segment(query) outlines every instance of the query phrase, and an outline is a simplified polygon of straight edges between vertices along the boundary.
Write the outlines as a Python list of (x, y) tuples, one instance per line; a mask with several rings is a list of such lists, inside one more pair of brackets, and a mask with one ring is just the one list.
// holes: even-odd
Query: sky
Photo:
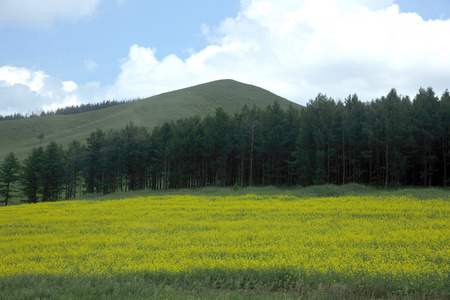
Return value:
[(342, 100), (355, 93), (363, 102), (386, 96), (393, 87), (398, 93), (413, 98), (421, 87), (432, 87), (439, 97), (450, 85), (450, 0), (189, 0), (0, 0), (0, 114), (27, 113), (54, 110), (59, 107), (114, 100), (126, 100), (146, 97), (219, 79), (232, 79), (261, 87), (297, 103), (304, 105), (321, 93), (336, 100)]

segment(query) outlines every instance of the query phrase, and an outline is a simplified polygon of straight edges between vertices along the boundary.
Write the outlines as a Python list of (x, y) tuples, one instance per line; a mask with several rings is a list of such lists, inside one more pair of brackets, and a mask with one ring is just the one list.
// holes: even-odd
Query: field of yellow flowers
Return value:
[[(303, 199), (290, 196), (267, 196), (255, 195), (218, 197), (186, 196), (159, 196), (107, 201), (73, 201), (4, 207), (0, 207), (0, 277), (36, 275), (112, 277), (130, 273), (169, 278), (215, 285), (228, 284), (230, 288), (250, 288), (259, 284), (284, 289), (294, 289), (299, 286), (323, 284), (348, 284), (358, 288), (373, 288), (380, 285), (392, 291), (434, 290), (448, 292), (450, 288), (450, 203), (444, 199), (421, 200), (409, 197), (383, 196), (320, 198)], [(231, 281), (220, 280), (229, 277)]]

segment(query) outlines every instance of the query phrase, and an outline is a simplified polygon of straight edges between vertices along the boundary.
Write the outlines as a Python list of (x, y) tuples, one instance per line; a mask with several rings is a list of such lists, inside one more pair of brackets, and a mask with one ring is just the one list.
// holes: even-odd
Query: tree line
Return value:
[(380, 186), (448, 186), (450, 157), (450, 95), (447, 89), (439, 98), (431, 88), (425, 89), (421, 88), (413, 100), (406, 96), (400, 96), (394, 88), (387, 95), (370, 102), (361, 102), (356, 94), (348, 96), (344, 101), (336, 101), (321, 93), (303, 108), (299, 110), (291, 106), (284, 111), (277, 101), (263, 109), (244, 106), (239, 113), (229, 114), (219, 107), (214, 114), (204, 118), (192, 117), (164, 123), (150, 131), (131, 122), (119, 131), (104, 131), (99, 129), (91, 133), (84, 144), (74, 140), (66, 149), (54, 142), (35, 148), (21, 164), (11, 152), (0, 166), (1, 192), (7, 203), (14, 193), (26, 198), (26, 202), (55, 201), (62, 198), (69, 199), (87, 193), (108, 193), (144, 189), (171, 189), (213, 186), (257, 186), (271, 185), (280, 186), (326, 184), (343, 184), (352, 182)]
[(96, 103), (92, 103), (69, 106), (63, 108), (59, 108), (54, 111), (49, 111), (33, 112), (24, 114), (20, 113), (16, 113), (9, 115), (0, 115), (0, 121), (20, 120), (21, 119), (40, 117), (52, 115), (66, 115), (82, 113), (107, 108), (118, 105), (134, 101), (137, 101), (135, 100), (124, 101), (126, 100), (119, 101), (113, 100), (107, 100), (102, 102)]

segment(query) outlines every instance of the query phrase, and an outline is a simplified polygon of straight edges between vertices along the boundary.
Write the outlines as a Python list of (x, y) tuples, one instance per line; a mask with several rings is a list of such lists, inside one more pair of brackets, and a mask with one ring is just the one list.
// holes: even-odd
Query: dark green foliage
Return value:
[(296, 149), (292, 154), (296, 158), (294, 162), (299, 174), (300, 184), (305, 185), (327, 183), (338, 184), (353, 182), (382, 186), (419, 185), (445, 185), (448, 181), (448, 160), (449, 148), (448, 143), (450, 132), (448, 125), (444, 120), (448, 120), (450, 113), (448, 106), (448, 92), (444, 93), (440, 102), (432, 89), (421, 89), (412, 103), (408, 97), (400, 97), (393, 88), (387, 96), (368, 103), (360, 102), (356, 95), (350, 96), (343, 102), (335, 102), (321, 94), (303, 110), (299, 136)]
[(5, 158), (0, 166), (0, 195), (5, 199), (2, 201), (7, 207), (9, 199), (13, 198), (14, 196), (12, 193), (14, 192), (13, 188), (13, 184), (19, 179), (19, 172), (20, 166), (19, 162), (12, 151)]
[(63, 184), (65, 180), (65, 166), (64, 161), (65, 154), (63, 148), (55, 142), (51, 142), (46, 148), (44, 152), (44, 158), (41, 171), (42, 173), (42, 202), (51, 201), (57, 201), (63, 188)]
[(75, 198), (80, 181), (80, 177), (83, 166), (83, 162), (86, 149), (81, 143), (77, 141), (73, 141), (68, 147), (65, 154), (65, 163), (66, 195), (66, 199)]
[(425, 89), (421, 88), (413, 102), (413, 112), (417, 147), (419, 151), (416, 158), (419, 163), (420, 167), (419, 173), (423, 186), (431, 186), (432, 182), (433, 176), (438, 170), (437, 167), (439, 159), (436, 149), (436, 144), (438, 141), (440, 131), (439, 128), (439, 124), (441, 119), (441, 113), (439, 101), (432, 88)]
[[(172, 157), (172, 165), (175, 166), (170, 174), (170, 183), (172, 188), (183, 188), (200, 187), (202, 180), (203, 168), (202, 164), (204, 151), (203, 146), (203, 142), (204, 130), (201, 119), (198, 117), (193, 117), (187, 119), (179, 120), (174, 124), (172, 124), (173, 128), (169, 139), (169, 135), (165, 136), (170, 141), (167, 146), (167, 154)], [(166, 124), (166, 132), (171, 125)], [(155, 184), (152, 184), (152, 188), (155, 189)], [(155, 177), (153, 181), (157, 181)]]
[[(114, 160), (115, 162), (112, 167), (116, 171), (120, 170), (120, 158), (120, 153), (122, 156), (122, 161), (124, 164), (126, 172), (126, 185), (129, 190), (134, 190), (146, 188), (146, 171), (149, 159), (149, 145), (150, 143), (146, 128), (135, 126), (131, 121), (121, 132), (120, 136), (118, 138), (118, 143), (111, 148), (120, 152), (110, 154), (109, 156), (114, 155)], [(120, 174), (114, 171), (114, 182), (117, 182), (116, 177)], [(115, 186), (109, 186), (114, 190), (115, 190)]]
[(237, 174), (236, 182), (240, 182), (240, 188), (244, 187), (245, 185), (252, 186), (255, 161), (255, 139), (259, 130), (261, 110), (254, 106), (250, 109), (248, 106), (244, 106), (240, 114), (235, 114), (235, 134), (234, 141), (236, 148), (236, 158), (240, 160), (239, 167), (239, 174)]
[(31, 203), (38, 203), (38, 193), (42, 193), (41, 189), (43, 176), (44, 155), (44, 151), (42, 147), (37, 148), (33, 148), (32, 152), (28, 156), (24, 161), (23, 166), (21, 177), (21, 182), (23, 195), (26, 197), (26, 202)]
[(174, 124), (165, 123), (160, 127), (158, 126), (154, 128), (151, 141), (152, 146), (152, 150), (151, 165), (150, 164), (152, 179), (152, 189), (161, 189), (165, 190), (169, 188), (170, 184), (170, 169), (171, 165), (170, 154), (170, 143), (172, 139), (173, 135), (172, 128)]
[(233, 151), (232, 136), (234, 132), (233, 123), (229, 115), (220, 108), (216, 110), (215, 116), (207, 116), (203, 122), (204, 126), (204, 135), (203, 139), (204, 155), (208, 164), (209, 168), (204, 171), (209, 172), (209, 183), (215, 186), (222, 185), (220, 186), (230, 185), (230, 183), (227, 184), (227, 167), (232, 167), (227, 164), (228, 159)]
[(413, 101), (399, 95), (394, 88), (385, 96), (367, 103), (361, 102), (356, 95), (351, 95), (343, 101), (335, 101), (321, 93), (301, 111), (291, 107), (284, 109), (276, 101), (262, 110), (244, 106), (240, 113), (232, 115), (219, 108), (215, 113), (204, 118), (194, 117), (164, 123), (150, 131), (131, 122), (122, 130), (105, 132), (99, 129), (92, 133), (86, 141), (86, 146), (74, 141), (65, 151), (53, 141), (46, 149), (36, 148), (25, 161), (21, 176), (22, 190), (28, 202), (37, 202), (39, 193), (44, 201), (54, 201), (60, 198), (64, 189), (66, 198), (74, 198), (80, 192), (105, 194), (150, 188), (156, 190), (217, 186), (241, 187), (254, 185), (265, 186), (270, 185), (279, 186), (359, 183), (387, 187), (396, 186), (445, 186), (449, 183), (450, 145), (450, 96), (447, 90), (439, 100), (432, 89), (421, 89)]
[(440, 133), (440, 143), (442, 147), (441, 151), (442, 151), (442, 169), (443, 177), (442, 175), (443, 183), (442, 181), (443, 186), (447, 187), (450, 182), (448, 175), (448, 171), (450, 160), (450, 138), (449, 134), (450, 130), (450, 94), (447, 89), (441, 97), (440, 105), (440, 109), (442, 116), (442, 120), (441, 120), (439, 129)]
[(104, 153), (106, 142), (105, 138), (105, 134), (102, 130), (98, 129), (97, 131), (93, 132), (87, 140), (87, 145), (86, 152), (84, 156), (85, 159), (84, 164), (84, 174), (86, 189), (86, 193), (100, 193), (103, 189), (103, 184), (104, 166), (105, 160)]

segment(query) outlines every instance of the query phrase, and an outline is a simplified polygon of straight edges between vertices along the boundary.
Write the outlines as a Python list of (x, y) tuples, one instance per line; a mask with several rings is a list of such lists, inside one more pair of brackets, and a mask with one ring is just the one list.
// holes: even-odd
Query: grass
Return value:
[(65, 276), (17, 276), (9, 278), (0, 278), (0, 298), (5, 300), (12, 299), (16, 300), (27, 299), (138, 299), (229, 299), (241, 300), (248, 299), (259, 300), (282, 299), (309, 299), (313, 300), (348, 299), (423, 299), (444, 300), (450, 297), (449, 293), (441, 293), (434, 291), (424, 291), (413, 293), (391, 293), (381, 288), (369, 292), (343, 284), (307, 286), (298, 287), (297, 290), (275, 291), (261, 287), (251, 288), (234, 288), (231, 280), (228, 288), (217, 288), (213, 283), (209, 286), (191, 282), (187, 284), (178, 282), (174, 283), (164, 280), (155, 282), (152, 277), (145, 274), (126, 274), (126, 275), (109, 278), (93, 276), (77, 278)]
[[(284, 195), (293, 196), (301, 198), (328, 197), (353, 196), (363, 196), (367, 195), (380, 196), (406, 196), (419, 199), (427, 199), (442, 198), (450, 200), (450, 189), (446, 188), (420, 188), (416, 187), (394, 188), (379, 188), (353, 183), (342, 185), (321, 185), (305, 187), (298, 186), (288, 187), (261, 186), (253, 187), (236, 188), (226, 187), (207, 187), (191, 189), (150, 190), (143, 190), (123, 192), (117, 192), (113, 194), (104, 195), (100, 194), (86, 194), (81, 197), (79, 196), (73, 200), (83, 199), (88, 200), (109, 200), (153, 196), (183, 195), (206, 196), (235, 196), (251, 194), (260, 195)], [(8, 205), (19, 205), (23, 204), (24, 199), (19, 197), (15, 197), (10, 200)]]
[[(120, 199), (153, 196), (176, 195), (213, 196), (235, 196), (251, 194), (260, 195), (287, 195), (302, 198), (329, 197), (352, 196), (364, 196), (368, 195), (379, 196), (387, 196), (391, 195), (398, 196), (407, 196), (419, 199), (428, 199), (441, 198), (450, 199), (450, 190), (445, 188), (418, 188), (414, 187), (398, 188), (379, 188), (353, 183), (342, 185), (320, 185), (305, 187), (296, 186), (290, 187), (284, 187), (264, 186), (237, 188), (225, 187), (207, 187), (192, 189), (149, 190), (144, 190), (124, 192), (118, 192), (114, 194), (104, 195), (85, 195), (82, 199), (95, 200), (103, 200)], [(15, 198), (14, 203), (19, 204), (19, 200)]]
[[(263, 89), (231, 80), (221, 80), (158, 95), (144, 99), (100, 110), (71, 115), (58, 115), (27, 119), (0, 122), (0, 159), (4, 158), (9, 152), (14, 151), (17, 157), (22, 161), (32, 148), (40, 145), (45, 146), (49, 141), (54, 141), (65, 146), (74, 140), (84, 142), (91, 132), (100, 129), (106, 131), (123, 129), (131, 120), (138, 126), (143, 126), (151, 130), (155, 126), (165, 122), (195, 116), (203, 117), (209, 114), (214, 114), (216, 109), (220, 107), (230, 113), (239, 112), (246, 103), (250, 108), (254, 105), (263, 108), (277, 100), (284, 109), (291, 104), (300, 108), (300, 106)], [(41, 134), (45, 135), (42, 141), (38, 138)]]
[[(0, 299), (259, 299), (381, 299), (450, 299), (449, 268), (449, 191), (442, 189), (416, 189), (380, 190), (354, 184), (340, 186), (319, 186), (307, 188), (291, 188), (257, 187), (244, 189), (218, 188), (157, 192), (147, 191), (139, 193), (147, 198), (136, 198), (139, 192), (116, 195), (120, 202), (101, 197), (86, 200), (0, 208), (0, 245), (17, 241), (17, 247), (6, 246), (1, 252), (0, 263), (4, 268), (0, 273), (4, 274), (11, 265), (15, 271), (38, 262), (28, 273), (20, 271), (0, 278)], [(92, 267), (98, 260), (106, 269)], [(114, 259), (101, 263), (110, 253)], [(66, 269), (67, 263), (79, 268)], [(143, 249), (153, 249), (150, 253)]]

